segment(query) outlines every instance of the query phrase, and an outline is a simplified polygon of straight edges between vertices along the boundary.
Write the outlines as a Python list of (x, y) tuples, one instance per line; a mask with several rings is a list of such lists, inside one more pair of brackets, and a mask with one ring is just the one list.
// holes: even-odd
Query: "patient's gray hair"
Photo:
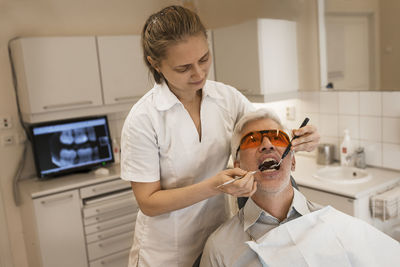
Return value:
[(233, 162), (237, 161), (236, 160), (236, 153), (238, 148), (240, 144), (241, 139), (243, 135), (242, 131), (246, 125), (250, 122), (263, 119), (270, 119), (276, 122), (279, 126), (282, 131), (285, 128), (281, 122), (281, 121), (277, 114), (271, 109), (266, 108), (263, 108), (259, 109), (255, 110), (257, 111), (250, 112), (246, 114), (239, 120), (234, 129), (233, 134), (231, 140), (231, 153)]

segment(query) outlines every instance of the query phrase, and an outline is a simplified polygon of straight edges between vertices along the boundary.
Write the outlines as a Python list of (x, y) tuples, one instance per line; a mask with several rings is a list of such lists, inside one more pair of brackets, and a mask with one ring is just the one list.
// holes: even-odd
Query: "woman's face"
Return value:
[(166, 53), (166, 58), (162, 60), (159, 69), (167, 81), (170, 89), (179, 95), (181, 93), (188, 93), (191, 91), (195, 92), (203, 88), (211, 65), (211, 57), (206, 37), (201, 33), (195, 36), (191, 36), (169, 47)]

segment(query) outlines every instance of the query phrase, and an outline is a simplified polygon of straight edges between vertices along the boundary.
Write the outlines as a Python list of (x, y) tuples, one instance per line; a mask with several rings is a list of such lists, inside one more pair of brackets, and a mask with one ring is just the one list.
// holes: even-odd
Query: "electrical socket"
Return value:
[(14, 135), (3, 135), (1, 138), (2, 147), (3, 146), (10, 146), (15, 144), (15, 139)]
[(292, 121), (294, 121), (296, 116), (295, 111), (295, 106), (290, 106), (286, 107), (286, 119)]
[(11, 117), (10, 115), (0, 115), (0, 129), (7, 129), (12, 128), (12, 124)]

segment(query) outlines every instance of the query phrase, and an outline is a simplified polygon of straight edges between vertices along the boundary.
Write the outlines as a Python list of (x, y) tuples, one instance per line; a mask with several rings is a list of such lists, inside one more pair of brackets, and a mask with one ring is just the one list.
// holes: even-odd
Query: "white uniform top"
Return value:
[[(254, 109), (251, 103), (239, 92), (234, 88), (218, 82), (207, 81), (202, 91), (202, 98), (200, 114), (201, 122), (201, 143), (195, 126), (189, 114), (183, 105), (169, 89), (166, 84), (156, 85), (134, 105), (126, 119), (122, 132), (121, 143), (121, 177), (125, 180), (140, 182), (151, 182), (160, 181), (162, 190), (187, 186), (201, 181), (226, 168), (230, 153), (230, 140), (235, 125), (244, 113)], [(137, 217), (133, 244), (130, 255), (130, 266), (191, 266), (202, 250), (207, 237), (226, 219), (226, 214), (223, 193), (183, 209), (153, 217), (146, 216), (140, 210)]]

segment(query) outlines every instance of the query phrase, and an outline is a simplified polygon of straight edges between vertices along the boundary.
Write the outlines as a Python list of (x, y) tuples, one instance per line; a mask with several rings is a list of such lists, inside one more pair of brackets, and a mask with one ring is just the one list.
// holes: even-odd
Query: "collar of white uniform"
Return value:
[[(273, 216), (259, 207), (250, 197), (243, 208), (244, 230), (245, 231), (255, 223), (263, 213), (267, 216)], [(292, 203), (288, 211), (287, 218), (289, 216), (293, 209), (302, 215), (310, 213), (310, 211), (308, 207), (306, 197), (293, 187), (294, 193)]]
[[(165, 82), (161, 83), (163, 84), (156, 84), (155, 87), (155, 105), (159, 111), (164, 111), (169, 109), (173, 106), (178, 103), (180, 103), (179, 99), (173, 94)], [(203, 98), (204, 99), (208, 96), (212, 98), (221, 99), (222, 97), (223, 96), (219, 95), (215, 87), (207, 80), (202, 90)]]

